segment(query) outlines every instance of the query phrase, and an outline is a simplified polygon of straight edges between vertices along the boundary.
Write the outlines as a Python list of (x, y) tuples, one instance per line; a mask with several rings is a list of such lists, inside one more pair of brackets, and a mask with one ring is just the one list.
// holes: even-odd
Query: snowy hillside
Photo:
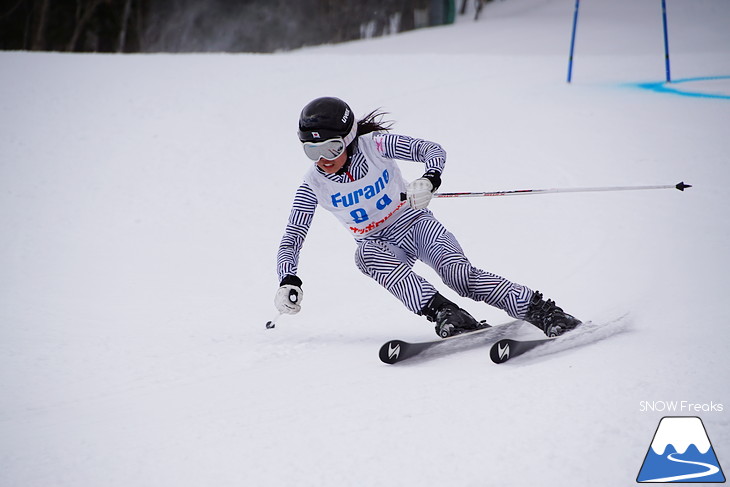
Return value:
[[(701, 416), (721, 465), (730, 466), (730, 310), (728, 306), (730, 262), (730, 136), (730, 4), (724, 0), (668, 0), (673, 93), (641, 88), (665, 79), (660, 0), (582, 1), (572, 85), (565, 82), (574, 1), (562, 0), (507, 0), (488, 5), (481, 19), (379, 39), (270, 55), (78, 55), (2, 52), (0, 58), (0, 486), (367, 486), (371, 485), (456, 486), (632, 486), (662, 415)], [(305, 245), (299, 269), (306, 293), (301, 314), (283, 317), (272, 331), (263, 327), (274, 315), (275, 257), (293, 194), (308, 164), (295, 135), (295, 123), (303, 104), (323, 94), (345, 98), (359, 116), (381, 106), (396, 123), (393, 131), (440, 142), (449, 154), (442, 191), (482, 191), (535, 188), (690, 183), (692, 189), (432, 201), (431, 209), (457, 237), (474, 264), (541, 291), (578, 317), (600, 323), (629, 313), (615, 333), (589, 345), (493, 366), (484, 348), (405, 366), (386, 366), (377, 359), (378, 347), (391, 337), (420, 342), (434, 338), (433, 328), (360, 273), (353, 264), (354, 243), (331, 216), (319, 211)], [(417, 270), (476, 316), (497, 324), (509, 319), (503, 312), (457, 297), (420, 263)], [(642, 410), (642, 400), (724, 404), (724, 410)], [(421, 175), (417, 165), (402, 163), (407, 178)], [(527, 324), (524, 335), (541, 336)]]

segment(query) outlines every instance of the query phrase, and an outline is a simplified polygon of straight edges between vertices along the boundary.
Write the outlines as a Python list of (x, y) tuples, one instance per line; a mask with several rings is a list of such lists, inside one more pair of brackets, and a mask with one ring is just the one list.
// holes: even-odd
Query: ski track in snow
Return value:
[(507, 365), (515, 363), (526, 362), (533, 358), (543, 357), (576, 348), (596, 343), (622, 333), (630, 332), (631, 328), (631, 321), (629, 315), (627, 314), (616, 319), (610, 321), (598, 323), (590, 322), (585, 323), (575, 330), (560, 337), (552, 341), (527, 352), (511, 361)]

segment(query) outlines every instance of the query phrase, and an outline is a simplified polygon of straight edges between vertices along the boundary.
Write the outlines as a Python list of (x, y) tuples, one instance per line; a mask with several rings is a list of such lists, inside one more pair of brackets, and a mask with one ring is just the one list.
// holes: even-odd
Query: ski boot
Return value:
[(566, 313), (551, 300), (544, 300), (541, 293), (535, 291), (532, 298), (527, 312), (523, 320), (528, 322), (540, 329), (549, 337), (556, 337), (568, 331), (572, 330), (583, 322)]
[(443, 338), (475, 330), (489, 326), (484, 322), (480, 322), (473, 318), (469, 313), (462, 309), (452, 302), (437, 293), (431, 299), (420, 313), (425, 316), (430, 321), (436, 323), (435, 328), (436, 333), (439, 337)]

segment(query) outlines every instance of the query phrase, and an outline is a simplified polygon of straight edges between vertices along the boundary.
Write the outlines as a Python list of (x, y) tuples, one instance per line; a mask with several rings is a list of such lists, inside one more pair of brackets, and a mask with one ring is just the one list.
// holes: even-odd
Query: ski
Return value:
[(626, 330), (630, 322), (627, 318), (628, 313), (614, 319), (597, 323), (590, 321), (586, 321), (574, 330), (555, 338), (514, 339), (522, 335), (519, 328), (526, 322), (517, 320), (450, 337), (445, 339), (436, 339), (432, 341), (414, 343), (401, 340), (390, 340), (380, 348), (379, 355), (381, 361), (387, 364), (394, 364), (409, 360), (414, 362), (436, 358), (456, 352), (468, 350), (490, 344), (490, 357), (494, 363), (500, 364), (549, 343), (553, 343), (538, 355), (552, 354), (604, 340)]
[(505, 338), (500, 340), (493, 344), (490, 350), (490, 359), (496, 364), (500, 364), (505, 362), (512, 358), (519, 356), (539, 346), (552, 341), (556, 339), (552, 338), (545, 338), (533, 340), (518, 340)]
[(547, 347), (539, 352), (540, 356), (560, 352), (570, 349), (583, 346), (603, 340), (623, 331), (629, 326), (629, 321), (625, 319), (629, 314), (624, 314), (614, 319), (597, 323), (592, 321), (586, 321), (573, 330), (554, 338), (544, 338), (520, 340), (503, 336), (490, 347), (490, 358), (496, 364), (500, 364), (533, 350), (551, 342), (551, 346)]
[(382, 362), (389, 364), (399, 363), (414, 358), (424, 359), (433, 358), (459, 351), (468, 350), (500, 339), (520, 325), (522, 321), (516, 320), (506, 323), (493, 326), (488, 325), (484, 328), (474, 331), (453, 336), (448, 338), (422, 342), (409, 342), (401, 340), (391, 340), (385, 343), (379, 350), (379, 356)]

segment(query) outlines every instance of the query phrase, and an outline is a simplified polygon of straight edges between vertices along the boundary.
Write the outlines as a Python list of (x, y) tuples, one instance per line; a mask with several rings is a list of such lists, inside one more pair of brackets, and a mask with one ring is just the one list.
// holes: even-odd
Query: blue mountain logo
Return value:
[(637, 482), (642, 483), (646, 482), (659, 483), (682, 482), (722, 483), (726, 480), (706, 431), (704, 425), (699, 417), (664, 417), (660, 421), (637, 478)]

